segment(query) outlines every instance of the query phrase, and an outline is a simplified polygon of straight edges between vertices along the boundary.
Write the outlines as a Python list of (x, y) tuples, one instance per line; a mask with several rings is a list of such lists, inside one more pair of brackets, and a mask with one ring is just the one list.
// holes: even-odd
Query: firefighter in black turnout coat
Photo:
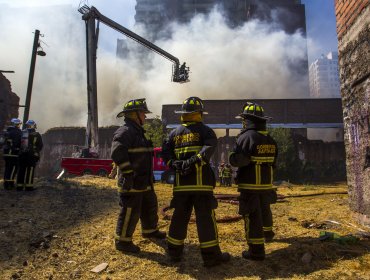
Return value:
[(12, 118), (11, 121), (11, 125), (6, 129), (4, 137), (3, 155), (5, 163), (4, 178), (4, 189), (9, 190), (14, 189), (15, 185), (15, 179), (17, 174), (18, 168), (18, 158), (21, 144), (21, 140), (22, 132), (19, 126), (23, 123), (17, 118)]
[(215, 266), (230, 259), (229, 253), (222, 253), (220, 249), (214, 209), (217, 209), (217, 201), (213, 194), (213, 190), (216, 184), (215, 175), (209, 163), (211, 157), (214, 152), (217, 145), (217, 139), (214, 131), (202, 123), (202, 117), (204, 112), (203, 103), (201, 99), (197, 97), (189, 97), (183, 103), (181, 111), (174, 112), (182, 114), (181, 119), (182, 124), (172, 131), (164, 142), (162, 149), (162, 154), (164, 159), (170, 167), (176, 171), (176, 176), (173, 188), (173, 198), (170, 205), (174, 210), (171, 221), (167, 239), (168, 249), (168, 254), (173, 261), (181, 261), (187, 230), (193, 207), (195, 210), (197, 228), (202, 258), (205, 266)]
[(37, 126), (35, 121), (29, 120), (25, 123), (26, 127), (22, 132), (22, 139), (21, 148), (19, 156), (19, 170), (17, 178), (17, 190), (23, 190), (30, 191), (34, 190), (34, 179), (35, 169), (36, 165), (40, 158), (40, 153), (43, 147), (43, 142), (40, 133), (36, 131)]
[(240, 115), (243, 120), (243, 129), (237, 138), (235, 147), (229, 157), (229, 161), (233, 166), (238, 167), (236, 179), (240, 193), (239, 214), (243, 216), (245, 224), (245, 233), (249, 249), (242, 252), (242, 256), (247, 259), (258, 260), (264, 260), (265, 256), (264, 242), (273, 238), (272, 226), (272, 216), (269, 204), (276, 203), (276, 193), (272, 186), (273, 172), (277, 156), (277, 145), (273, 138), (269, 136), (266, 127), (266, 121), (272, 118), (264, 116), (264, 111), (262, 107), (257, 104), (248, 101), (243, 107), (243, 111)]
[(147, 107), (145, 99), (136, 99), (128, 101), (125, 105), (123, 109), (117, 116), (117, 118), (124, 117), (124, 124), (114, 133), (111, 151), (111, 157), (118, 168), (118, 187), (121, 210), (117, 221), (115, 247), (122, 252), (139, 253), (140, 248), (132, 242), (132, 237), (139, 219), (140, 219), (142, 228), (142, 235), (146, 238), (153, 238), (164, 239), (166, 234), (158, 230), (158, 206), (157, 197), (154, 191), (153, 184), (153, 144), (145, 138), (143, 126), (147, 113), (150, 113)]

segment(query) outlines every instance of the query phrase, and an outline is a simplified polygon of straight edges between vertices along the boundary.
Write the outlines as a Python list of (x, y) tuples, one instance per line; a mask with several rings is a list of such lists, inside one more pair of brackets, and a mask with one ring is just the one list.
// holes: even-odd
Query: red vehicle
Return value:
[[(103, 15), (94, 7), (84, 5), (77, 10), (83, 15), (82, 19), (85, 21), (86, 33), (86, 51), (87, 75), (88, 117), (86, 131), (85, 148), (78, 152), (75, 156), (62, 158), (61, 165), (63, 169), (62, 173), (58, 177), (62, 177), (64, 173), (79, 175), (90, 174), (103, 176), (107, 176), (112, 171), (112, 160), (108, 159), (98, 159), (98, 152), (99, 143), (98, 134), (98, 115), (97, 92), (97, 81), (96, 64), (99, 28), (100, 22), (128, 37), (173, 62), (172, 73), (172, 82), (184, 83), (189, 81), (189, 69), (184, 62), (180, 67), (180, 62), (178, 58), (167, 52), (135, 33)], [(153, 167), (154, 175), (156, 181), (160, 180), (165, 181), (170, 177), (169, 172), (163, 172), (168, 169), (161, 157), (161, 148), (154, 148)], [(95, 151), (95, 154), (88, 151)]]
[[(96, 175), (106, 177), (111, 173), (113, 165), (112, 166), (113, 161), (110, 159), (102, 159), (91, 157), (85, 158), (87, 157), (63, 157), (62, 159), (61, 166), (66, 174), (77, 175), (77, 176), (88, 175)], [(155, 181), (161, 181), (163, 172), (169, 169), (161, 157), (161, 148), (159, 147), (154, 148), (153, 165), (153, 169)]]

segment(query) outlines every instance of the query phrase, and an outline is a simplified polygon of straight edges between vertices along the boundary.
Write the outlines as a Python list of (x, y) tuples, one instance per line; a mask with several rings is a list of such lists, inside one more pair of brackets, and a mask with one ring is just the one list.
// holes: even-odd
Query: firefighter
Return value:
[(264, 109), (256, 103), (248, 102), (243, 106), (243, 112), (239, 115), (243, 120), (243, 128), (241, 132), (237, 137), (235, 146), (229, 157), (229, 161), (232, 166), (238, 167), (236, 178), (240, 194), (239, 203), (239, 214), (243, 216), (245, 225), (245, 233), (249, 249), (242, 252), (242, 256), (247, 259), (258, 260), (265, 260), (265, 254), (264, 241), (265, 243), (264, 230), (266, 228), (266, 239), (269, 239), (268, 233), (272, 233), (272, 217), (270, 208), (270, 204), (276, 202), (276, 193), (273, 188), (272, 184), (273, 178), (273, 170), (275, 166), (277, 155), (277, 145), (273, 138), (269, 135), (266, 129), (267, 120), (272, 119), (264, 115)]
[(40, 158), (40, 153), (43, 147), (43, 142), (40, 133), (36, 131), (37, 126), (35, 121), (29, 119), (25, 124), (25, 128), (22, 132), (22, 139), (20, 152), (19, 157), (19, 170), (17, 178), (17, 185), (16, 189), (20, 191), (24, 189), (27, 191), (34, 191), (34, 179), (35, 169), (36, 165)]
[(8, 126), (5, 132), (4, 138), (3, 155), (5, 163), (4, 178), (4, 189), (9, 190), (14, 189), (15, 185), (15, 179), (17, 174), (18, 168), (18, 158), (21, 145), (21, 140), (22, 132), (20, 128), (22, 123), (20, 119), (16, 118), (12, 118), (10, 126)]
[(222, 253), (219, 245), (218, 234), (214, 210), (217, 208), (217, 201), (213, 194), (213, 190), (216, 184), (215, 176), (209, 163), (210, 159), (216, 148), (217, 144), (217, 139), (214, 131), (207, 126), (203, 124), (202, 119), (204, 112), (203, 101), (197, 97), (189, 97), (183, 102), (181, 111), (175, 111), (175, 113), (181, 114), (181, 120), (182, 124), (172, 131), (164, 142), (162, 149), (162, 154), (165, 161), (170, 168), (176, 171), (176, 176), (173, 188), (173, 197), (169, 207), (174, 208), (167, 239), (168, 253), (171, 260), (175, 262), (181, 261), (184, 247), (184, 242), (187, 234), (187, 230), (193, 208), (195, 211), (198, 234), (203, 262), (206, 267), (216, 266), (224, 262), (228, 262), (231, 256), (227, 253)]
[(224, 185), (223, 178), (224, 163), (221, 163), (218, 168), (218, 175), (220, 183), (220, 186), (223, 186)]
[(118, 168), (118, 177), (117, 175), (119, 197), (121, 209), (118, 218), (116, 229), (115, 246), (117, 250), (127, 253), (140, 253), (140, 248), (132, 242), (132, 237), (139, 219), (141, 223), (143, 237), (148, 238), (164, 239), (166, 234), (158, 230), (158, 206), (157, 197), (154, 191), (153, 182), (153, 144), (145, 138), (143, 126), (147, 113), (149, 113), (145, 99), (134, 99), (125, 103), (123, 109), (117, 116), (117, 118), (124, 117), (124, 124), (114, 133), (111, 151), (111, 157)]
[(226, 164), (224, 168), (222, 173), (223, 177), (224, 185), (227, 186), (231, 186), (232, 172), (232, 170), (230, 164)]

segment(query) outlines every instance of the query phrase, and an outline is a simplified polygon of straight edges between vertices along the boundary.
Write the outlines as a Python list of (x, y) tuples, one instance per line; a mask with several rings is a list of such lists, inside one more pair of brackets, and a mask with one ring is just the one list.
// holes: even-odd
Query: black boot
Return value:
[(225, 252), (220, 254), (215, 258), (213, 258), (204, 260), (204, 264), (203, 262), (204, 267), (212, 267), (217, 266), (223, 263), (229, 262), (231, 257), (229, 253)]
[(125, 253), (139, 253), (140, 251), (140, 247), (136, 245), (131, 242), (121, 241), (115, 241), (115, 247), (116, 249)]
[(166, 237), (166, 233), (158, 230), (156, 231), (155, 231), (151, 233), (144, 233), (143, 236), (145, 238), (150, 238), (161, 239), (165, 239)]
[(265, 242), (268, 243), (272, 242), (275, 235), (275, 234), (272, 230), (270, 231), (264, 231), (264, 234)]
[(257, 255), (253, 254), (249, 251), (244, 251), (243, 250), (242, 255), (243, 258), (257, 261), (263, 261), (265, 259), (265, 255)]
[(249, 250), (247, 251), (243, 251), (242, 254), (243, 258), (253, 260), (259, 261), (263, 261), (265, 258), (265, 253), (264, 244), (249, 244)]
[(15, 186), (14, 182), (10, 181), (11, 182), (4, 182), (4, 189), (7, 190), (12, 190), (16, 187)]

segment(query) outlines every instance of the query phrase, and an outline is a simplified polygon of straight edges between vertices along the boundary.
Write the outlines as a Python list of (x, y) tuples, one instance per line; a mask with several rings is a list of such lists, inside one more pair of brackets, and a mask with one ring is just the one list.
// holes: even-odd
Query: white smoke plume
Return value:
[[(170, 83), (172, 63), (157, 54), (151, 54), (149, 64), (153, 66), (145, 70), (137, 60), (128, 57), (123, 60), (117, 60), (115, 51), (104, 48), (104, 32), (113, 32), (107, 28), (101, 27), (97, 62), (99, 122), (100, 127), (120, 123), (114, 118), (121, 109), (123, 103), (132, 98), (146, 97), (149, 108), (156, 115), (160, 115), (162, 104), (181, 103), (185, 98), (194, 95), (207, 99), (281, 98), (294, 98), (307, 97), (307, 76), (303, 77), (292, 71), (290, 65), (306, 60), (306, 41), (299, 33), (291, 35), (278, 31), (271, 26), (257, 21), (251, 21), (236, 29), (229, 29), (219, 11), (215, 10), (208, 16), (197, 15), (188, 25), (172, 24), (173, 35), (171, 39), (154, 42), (160, 47), (177, 57), (191, 67), (190, 82), (185, 84)], [(87, 112), (85, 49), (85, 25), (75, 7), (68, 6), (19, 9), (20, 17), (0, 11), (0, 35), (11, 47), (11, 51), (0, 44), (1, 68), (5, 67), (17, 72), (7, 76), (11, 83), (23, 85), (13, 89), (21, 98), (25, 96), (33, 38), (32, 31), (37, 28), (46, 36), (41, 38), (48, 46), (42, 44), (47, 57), (37, 57), (30, 117), (36, 120), (40, 129), (44, 131), (49, 128), (57, 126), (86, 126)], [(95, 5), (104, 15), (118, 22), (121, 20), (108, 14)], [(110, 40), (110, 44), (123, 36), (117, 32), (116, 38)], [(26, 37), (24, 30), (28, 30)]]

